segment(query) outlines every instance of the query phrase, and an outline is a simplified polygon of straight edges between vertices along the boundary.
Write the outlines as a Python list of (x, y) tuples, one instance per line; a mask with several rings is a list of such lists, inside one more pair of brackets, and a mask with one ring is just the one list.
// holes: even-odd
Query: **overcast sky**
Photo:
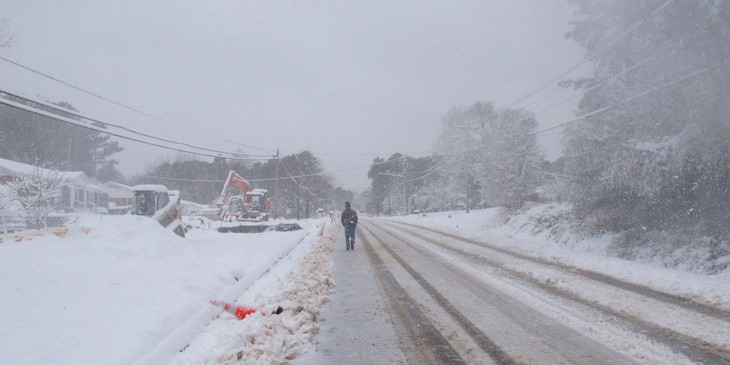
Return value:
[[(0, 17), (5, 18), (7, 31), (13, 38), (12, 48), (0, 49), (1, 56), (162, 119), (154, 119), (107, 102), (0, 60), (0, 89), (43, 100), (69, 102), (86, 115), (154, 135), (214, 149), (258, 154), (267, 152), (240, 146), (245, 145), (273, 151), (279, 148), (284, 155), (311, 150), (344, 188), (360, 190), (368, 186), (367, 171), (373, 158), (399, 152), (415, 156), (429, 155), (440, 132), (440, 118), (452, 107), (469, 105), (477, 101), (491, 101), (502, 107), (547, 82), (581, 60), (584, 52), (564, 36), (574, 12), (565, 0), (407, 1), (90, 1), (0, 0)], [(127, 150), (118, 156), (122, 173), (139, 175), (148, 164), (175, 153), (130, 142), (120, 142)], [(571, 92), (553, 86), (518, 105), (537, 113), (564, 100)], [(578, 98), (537, 116), (541, 129), (569, 120)], [(541, 138), (549, 159), (558, 157), (557, 133)]]

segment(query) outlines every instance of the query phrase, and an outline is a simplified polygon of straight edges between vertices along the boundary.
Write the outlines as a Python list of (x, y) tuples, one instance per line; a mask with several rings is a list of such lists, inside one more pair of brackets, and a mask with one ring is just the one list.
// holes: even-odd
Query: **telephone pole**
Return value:
[(279, 148), (277, 148), (275, 158), (275, 172), (274, 189), (274, 193), (272, 199), (272, 215), (275, 219), (276, 217), (276, 201), (278, 194), (278, 166), (280, 162), (279, 159)]

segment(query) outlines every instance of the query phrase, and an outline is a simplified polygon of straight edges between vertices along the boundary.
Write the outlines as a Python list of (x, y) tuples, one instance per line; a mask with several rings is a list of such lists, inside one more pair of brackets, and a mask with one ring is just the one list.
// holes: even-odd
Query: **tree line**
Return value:
[(336, 186), (332, 177), (324, 171), (320, 160), (309, 151), (302, 152), (255, 162), (216, 158), (211, 162), (196, 160), (193, 156), (179, 155), (174, 162), (165, 161), (148, 168), (144, 175), (133, 177), (131, 183), (147, 183), (162, 184), (171, 189), (180, 190), (184, 199), (204, 204), (212, 204), (218, 199), (229, 171), (233, 170), (250, 182), (253, 188), (260, 188), (268, 190), (273, 213), (278, 216), (285, 216), (295, 218), (308, 218), (316, 216), (318, 209), (328, 210), (341, 208), (345, 201), (353, 199), (354, 193)]
[[(83, 171), (86, 175), (101, 181), (118, 180), (122, 176), (117, 167), (119, 162), (112, 156), (124, 149), (115, 141), (111, 140), (111, 136), (97, 131), (59, 121), (53, 118), (6, 105), (0, 103), (0, 157), (32, 165), (37, 165), (63, 171)], [(64, 112), (63, 108), (73, 113), (78, 111), (68, 102), (56, 102), (57, 108), (50, 108), (38, 103), (27, 105), (66, 118), (78, 120), (76, 116)], [(103, 125), (95, 123), (95, 127), (104, 129)]]

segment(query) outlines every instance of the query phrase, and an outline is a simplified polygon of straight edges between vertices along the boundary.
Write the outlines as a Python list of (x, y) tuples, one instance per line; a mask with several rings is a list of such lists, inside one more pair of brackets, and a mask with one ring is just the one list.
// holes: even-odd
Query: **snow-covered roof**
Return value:
[(104, 193), (106, 192), (106, 189), (100, 186), (92, 184), (87, 184), (86, 187), (87, 191), (97, 192)]
[(112, 181), (109, 181), (102, 184), (102, 185), (108, 189), (112, 189), (125, 190), (130, 192), (133, 191), (133, 187), (120, 183)]
[[(93, 186), (92, 181), (84, 172), (78, 171), (63, 171), (59, 172), (60, 176), (67, 184), (81, 186)], [(101, 189), (101, 191), (105, 191), (104, 189), (98, 186), (94, 185), (96, 189)]]
[(111, 181), (102, 184), (107, 190), (109, 198), (116, 199), (125, 199), (133, 197), (133, 187), (123, 184)]
[(0, 175), (11, 176), (18, 176), (31, 173), (35, 167), (33, 166), (18, 162), (0, 158)]
[[(0, 176), (10, 176), (19, 177), (30, 174), (36, 169), (36, 166), (31, 165), (15, 161), (0, 158)], [(74, 185), (87, 186), (92, 184), (92, 180), (82, 171), (58, 171), (59, 177), (63, 179), (67, 184)], [(39, 167), (42, 173), (46, 174), (55, 171), (53, 170)], [(101, 189), (100, 191), (104, 191), (104, 190), (97, 186), (96, 189)]]
[(132, 188), (135, 191), (155, 191), (159, 193), (167, 193), (168, 189), (164, 185), (150, 184), (139, 184), (141, 185), (137, 185)]

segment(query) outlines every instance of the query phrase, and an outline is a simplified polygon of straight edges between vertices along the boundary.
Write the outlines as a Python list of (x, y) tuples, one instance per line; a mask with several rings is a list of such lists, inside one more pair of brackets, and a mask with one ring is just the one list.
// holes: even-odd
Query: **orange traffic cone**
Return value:
[[(245, 319), (249, 315), (254, 313), (258, 310), (250, 308), (243, 306), (236, 306), (230, 303), (218, 301), (214, 299), (210, 301), (210, 304), (220, 307), (227, 312), (233, 315), (239, 319)], [(260, 312), (265, 316), (267, 314), (264, 312)]]

